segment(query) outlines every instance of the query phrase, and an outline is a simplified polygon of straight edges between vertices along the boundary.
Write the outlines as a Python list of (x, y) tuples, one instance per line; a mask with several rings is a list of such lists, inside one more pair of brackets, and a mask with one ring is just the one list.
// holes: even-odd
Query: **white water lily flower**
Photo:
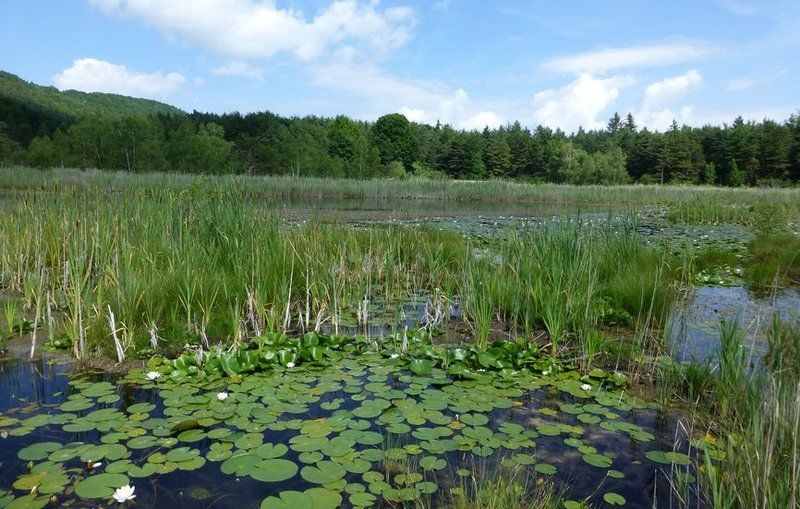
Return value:
[(9, 435), (7, 431), (3, 430), (5, 431), (0, 432), (0, 438), (4, 439), (8, 438)]
[(584, 384), (581, 385), (581, 389), (585, 390), (583, 391), (588, 391), (592, 389), (592, 386), (589, 384), (584, 383)]
[(223, 391), (217, 394), (217, 399), (220, 401), (225, 401), (229, 396), (229, 394), (228, 393)]
[(286, 365), (287, 368), (293, 368), (295, 365), (295, 363), (290, 361)]
[(391, 360), (392, 359), (395, 359), (399, 357), (399, 354), (398, 353), (394, 353), (390, 355)]
[(157, 379), (161, 376), (161, 373), (157, 371), (151, 371), (146, 374), (147, 379), (151, 381), (155, 381)]
[(114, 500), (119, 503), (123, 503), (132, 500), (136, 498), (136, 495), (134, 494), (135, 488), (129, 485), (127, 485), (117, 489), (113, 495)]

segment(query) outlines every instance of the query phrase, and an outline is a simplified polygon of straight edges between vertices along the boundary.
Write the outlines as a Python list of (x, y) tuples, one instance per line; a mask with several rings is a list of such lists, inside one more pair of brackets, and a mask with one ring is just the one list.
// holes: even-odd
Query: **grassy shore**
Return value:
[(66, 169), (40, 170), (23, 167), (0, 168), (0, 188), (7, 190), (20, 189), (45, 189), (98, 187), (106, 190), (155, 189), (183, 190), (201, 182), (207, 185), (238, 185), (245, 193), (268, 199), (297, 200), (368, 199), (376, 200), (397, 199), (434, 200), (441, 202), (467, 202), (533, 204), (545, 203), (560, 204), (590, 204), (631, 207), (658, 206), (667, 207), (675, 220), (686, 222), (705, 222), (748, 221), (754, 207), (763, 208), (768, 214), (778, 211), (789, 219), (800, 219), (800, 189), (752, 188), (726, 188), (702, 186), (627, 185), (623, 186), (582, 186), (547, 184), (532, 184), (501, 180), (481, 181), (421, 180), (356, 180), (277, 176), (199, 176), (165, 173), (134, 174), (126, 172)]

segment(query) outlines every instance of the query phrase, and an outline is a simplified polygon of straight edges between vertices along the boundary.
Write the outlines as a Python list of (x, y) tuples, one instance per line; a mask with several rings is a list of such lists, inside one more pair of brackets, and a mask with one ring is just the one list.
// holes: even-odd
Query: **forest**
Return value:
[(364, 179), (375, 178), (404, 178), (469, 179), (506, 178), (526, 181), (583, 184), (672, 183), (742, 186), (794, 185), (800, 178), (800, 114), (781, 122), (767, 119), (755, 123), (739, 117), (721, 126), (691, 127), (674, 123), (663, 133), (640, 128), (632, 114), (613, 114), (604, 130), (583, 130), (569, 133), (540, 126), (530, 130), (519, 122), (483, 131), (458, 130), (447, 124), (426, 125), (411, 122), (399, 113), (389, 113), (370, 123), (341, 116), (330, 118), (312, 116), (287, 118), (269, 112), (216, 114), (197, 112), (187, 113), (162, 103), (108, 94), (88, 94), (32, 85), (8, 73), (0, 73), (0, 164), (22, 164), (37, 167), (65, 167), (214, 174), (289, 175)]

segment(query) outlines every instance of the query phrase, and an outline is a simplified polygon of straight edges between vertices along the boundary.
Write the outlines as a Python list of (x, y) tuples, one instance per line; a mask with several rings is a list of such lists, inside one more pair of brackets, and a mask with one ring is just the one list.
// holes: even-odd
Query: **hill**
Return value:
[(60, 91), (54, 87), (47, 87), (28, 82), (11, 73), (0, 71), (0, 98), (9, 99), (16, 102), (21, 102), (36, 109), (57, 112), (75, 117), (84, 114), (125, 115), (136, 114), (145, 115), (158, 114), (183, 115), (183, 111), (170, 105), (153, 100), (129, 97), (115, 94), (93, 92), (89, 93), (72, 90), (66, 91)]

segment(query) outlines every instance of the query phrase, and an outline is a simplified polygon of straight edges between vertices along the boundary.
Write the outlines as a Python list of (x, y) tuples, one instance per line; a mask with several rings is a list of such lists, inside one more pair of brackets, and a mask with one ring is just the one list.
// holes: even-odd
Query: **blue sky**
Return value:
[(800, 1), (703, 0), (662, 2), (634, 0), (599, 1), (355, 0), (2, 0), (0, 7), (0, 67), (36, 83), (80, 90), (114, 92), (163, 100), (184, 109), (220, 112), (269, 110), (285, 115), (347, 115), (368, 120), (398, 110), (417, 122), (448, 122), (459, 128), (477, 129), (518, 120), (529, 127), (542, 124), (567, 130), (601, 127), (614, 111), (633, 112), (640, 124), (662, 131), (673, 119), (692, 125), (729, 122), (739, 113), (750, 119), (785, 119), (800, 106)]

